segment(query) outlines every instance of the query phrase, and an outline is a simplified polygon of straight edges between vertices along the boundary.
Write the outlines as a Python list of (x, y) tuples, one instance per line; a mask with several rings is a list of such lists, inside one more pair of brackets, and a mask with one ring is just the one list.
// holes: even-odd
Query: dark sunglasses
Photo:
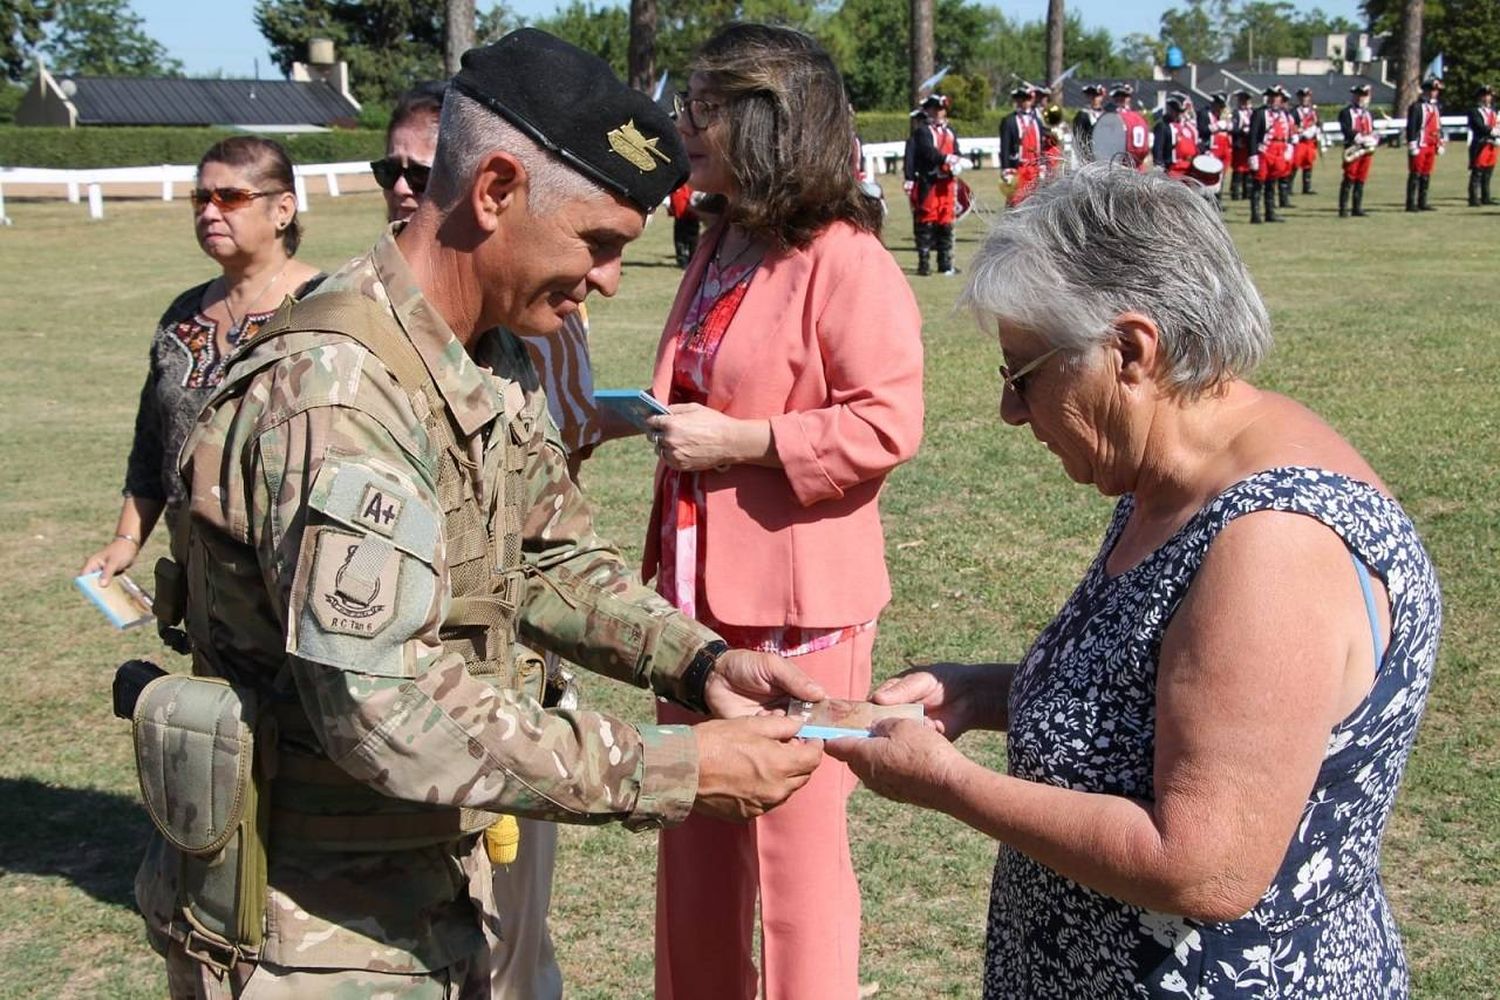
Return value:
[(221, 187), (212, 189), (200, 188), (194, 189), (190, 194), (191, 203), (195, 212), (200, 211), (211, 202), (222, 212), (231, 212), (244, 208), (256, 199), (286, 193), (284, 190), (258, 191), (229, 187)]
[(370, 162), (370, 167), (378, 184), (383, 189), (392, 190), (400, 178), (404, 176), (413, 194), (420, 197), (424, 192), (430, 178), (431, 166), (413, 162), (403, 163), (392, 156)]

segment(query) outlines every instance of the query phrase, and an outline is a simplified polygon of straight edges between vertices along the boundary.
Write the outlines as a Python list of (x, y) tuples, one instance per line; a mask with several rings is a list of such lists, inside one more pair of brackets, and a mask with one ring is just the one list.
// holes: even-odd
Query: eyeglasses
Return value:
[(386, 190), (392, 190), (400, 178), (404, 176), (413, 194), (419, 197), (423, 194), (430, 180), (431, 166), (415, 162), (403, 163), (395, 157), (387, 157), (381, 160), (371, 161), (370, 167), (379, 186)]
[(696, 98), (689, 98), (687, 92), (677, 92), (674, 96), (673, 111), (674, 117), (681, 118), (684, 113), (694, 129), (700, 131), (709, 127), (717, 121), (723, 104)]
[(1016, 396), (1024, 401), (1025, 381), (1027, 377), (1052, 356), (1059, 352), (1062, 348), (1053, 348), (1023, 366), (1017, 371), (1013, 372), (1003, 363), (999, 368), (999, 375), (1003, 382)]
[(221, 187), (212, 189), (196, 188), (190, 194), (191, 203), (195, 212), (201, 211), (211, 201), (221, 212), (232, 212), (244, 208), (256, 199), (286, 193), (285, 190), (258, 191), (229, 187)]

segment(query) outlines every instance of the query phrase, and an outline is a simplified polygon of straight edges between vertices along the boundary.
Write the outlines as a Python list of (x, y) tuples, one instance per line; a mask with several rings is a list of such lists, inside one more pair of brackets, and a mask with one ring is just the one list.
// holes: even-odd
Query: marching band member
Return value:
[(1253, 112), (1251, 104), (1253, 96), (1248, 90), (1240, 89), (1234, 93), (1236, 104), (1230, 120), (1231, 156), (1232, 179), (1231, 184), (1231, 200), (1238, 200), (1242, 197), (1249, 198), (1253, 168), (1250, 164), (1253, 151), (1250, 137)]
[(1297, 90), (1298, 105), (1294, 110), (1294, 122), (1296, 141), (1294, 160), (1294, 172), (1300, 169), (1302, 177), (1302, 194), (1315, 194), (1311, 186), (1312, 172), (1317, 162), (1320, 148), (1321, 128), (1318, 111), (1313, 99), (1312, 89), (1304, 87)]
[(1125, 127), (1127, 153), (1138, 170), (1146, 170), (1146, 160), (1151, 151), (1152, 129), (1146, 119), (1133, 105), (1133, 88), (1129, 83), (1122, 82), (1115, 85), (1110, 91), (1111, 103), (1105, 108), (1119, 114)]
[(1282, 159), (1272, 164), (1276, 178), (1276, 187), (1278, 206), (1282, 208), (1291, 207), (1292, 185), (1292, 178), (1295, 172), (1295, 145), (1297, 133), (1296, 120), (1290, 105), (1291, 95), (1282, 84), (1275, 85), (1277, 99), (1274, 106), (1274, 112), (1283, 120), (1286, 138)]
[[(1216, 92), (1210, 95), (1210, 105), (1200, 109), (1197, 113), (1200, 150), (1216, 158), (1225, 172), (1229, 172), (1233, 158), (1231, 133), (1232, 119), (1227, 115), (1228, 95), (1223, 92)], [(1242, 174), (1230, 173), (1231, 199), (1237, 197), (1236, 182), (1242, 185)], [(1222, 174), (1220, 188), (1215, 191), (1215, 201), (1222, 203)]]
[[(1362, 208), (1364, 189), (1378, 141), (1373, 128), (1373, 119), (1367, 108), (1371, 93), (1370, 84), (1356, 84), (1350, 88), (1351, 97), (1348, 105), (1341, 110), (1339, 118), (1345, 150), (1343, 157), (1343, 178), (1341, 182), (1339, 198), (1339, 217), (1362, 217), (1367, 214)], [(1349, 210), (1351, 194), (1353, 209)]]
[(1092, 134), (1094, 126), (1104, 111), (1105, 91), (1103, 85), (1091, 83), (1082, 87), (1082, 92), (1089, 101), (1088, 105), (1078, 111), (1072, 123), (1072, 133), (1079, 160), (1092, 160)]
[(1264, 200), (1264, 219), (1267, 223), (1284, 221), (1276, 212), (1278, 184), (1282, 177), (1290, 174), (1290, 119), (1280, 107), (1283, 91), (1276, 85), (1264, 89), (1264, 103), (1255, 109), (1251, 118), (1250, 141), (1250, 223), (1257, 224), (1262, 223), (1261, 204), (1262, 193)]
[(1181, 173), (1186, 174), (1191, 167), (1192, 161), (1199, 151), (1201, 143), (1198, 128), (1196, 110), (1190, 94), (1183, 92), (1174, 92), (1171, 96), (1177, 98), (1181, 104), (1182, 110), (1175, 124), (1177, 159), (1183, 164)]
[(1470, 142), (1469, 147), (1469, 206), (1490, 205), (1495, 203), (1491, 195), (1491, 181), (1497, 160), (1497, 146), (1500, 142), (1500, 125), (1494, 105), (1495, 91), (1491, 85), (1480, 85), (1477, 94), (1476, 105), (1469, 113)]
[(936, 249), (938, 273), (948, 275), (957, 274), (952, 262), (953, 228), (955, 217), (955, 176), (959, 161), (956, 135), (947, 123), (947, 113), (951, 103), (948, 97), (932, 93), (921, 103), (929, 121), (912, 134), (911, 153), (916, 191), (915, 213), (919, 276), (930, 275), (929, 252)]
[(1041, 124), (1031, 109), (1032, 91), (1030, 87), (1018, 87), (1010, 93), (1016, 109), (1002, 121), (1000, 131), (1000, 163), (1003, 184), (1011, 186), (1006, 205), (1011, 206), (1021, 203), (1041, 178)]
[(1197, 149), (1196, 125), (1190, 131), (1184, 127), (1184, 121), (1187, 117), (1184, 96), (1178, 92), (1167, 97), (1163, 108), (1153, 129), (1152, 158), (1156, 166), (1175, 179), (1186, 178)]
[(1439, 95), (1443, 87), (1441, 79), (1432, 77), (1422, 82), (1422, 97), (1408, 109), (1406, 135), (1408, 146), (1408, 175), (1405, 211), (1411, 212), (1436, 210), (1428, 201), (1429, 185), (1437, 156), (1444, 151), (1446, 144), (1441, 125)]

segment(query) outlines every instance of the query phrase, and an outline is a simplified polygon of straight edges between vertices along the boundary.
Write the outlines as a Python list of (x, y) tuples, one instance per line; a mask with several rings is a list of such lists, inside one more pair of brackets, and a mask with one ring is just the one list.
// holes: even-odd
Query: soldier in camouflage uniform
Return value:
[(429, 197), (415, 215), (269, 325), (240, 357), (203, 414), (180, 460), (190, 499), (172, 514), (174, 567), (160, 577), (164, 624), (183, 603), (196, 675), (224, 678), (260, 699), (256, 769), (267, 814), (263, 917), (241, 941), (208, 932), (182, 902), (202, 887), (180, 853), (156, 836), (136, 884), (152, 943), (167, 956), (172, 996), (483, 997), (488, 989), (480, 921), (488, 911), (489, 864), (479, 834), (499, 811), (575, 823), (619, 822), (635, 830), (678, 822), (693, 809), (723, 818), (753, 816), (785, 799), (818, 765), (822, 744), (795, 740), (797, 721), (771, 715), (683, 726), (634, 726), (600, 713), (542, 709), (538, 677), (520, 676), (509, 654), (514, 636), (599, 672), (718, 715), (747, 715), (787, 694), (817, 700), (823, 692), (785, 660), (735, 649), (640, 585), (613, 547), (594, 533), (589, 507), (572, 481), (525, 349), (496, 326), (537, 334), (554, 330), (589, 290), (614, 294), (623, 246), (640, 234), (647, 213), (688, 173), (673, 124), (647, 99), (620, 84), (601, 60), (529, 28), (466, 55), (447, 100)]

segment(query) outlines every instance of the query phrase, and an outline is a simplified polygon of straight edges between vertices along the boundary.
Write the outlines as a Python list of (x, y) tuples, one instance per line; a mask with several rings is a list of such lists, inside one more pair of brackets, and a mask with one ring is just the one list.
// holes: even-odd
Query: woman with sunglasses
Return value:
[(176, 457), (207, 396), (220, 383), (234, 349), (258, 330), (288, 295), (301, 295), (320, 276), (316, 269), (293, 259), (300, 241), (292, 165), (283, 147), (270, 139), (238, 135), (215, 144), (201, 157), (192, 198), (195, 234), (201, 249), (222, 269), (219, 275), (180, 294), (162, 315), (151, 343), (148, 373), (142, 389), (124, 487), (124, 499), (112, 540), (86, 560), (81, 572), (100, 571), (102, 585), (133, 564), (166, 504), (181, 499), (181, 486), (175, 468)]
[[(876, 619), (891, 596), (877, 501), (887, 474), (917, 451), (923, 424), (921, 321), (911, 289), (879, 238), (881, 207), (863, 194), (849, 164), (850, 109), (839, 72), (815, 40), (790, 29), (738, 23), (721, 29), (696, 56), (678, 116), (694, 189), (716, 196), (723, 214), (701, 242), (678, 291), (658, 352), (652, 391), (671, 411), (651, 422), (660, 460), (645, 562), (667, 600), (718, 630), (731, 645), (791, 656), (834, 697), (862, 699), (868, 693)], [(777, 810), (743, 826), (693, 818), (660, 835), (655, 979), (658, 998), (748, 1000), (758, 994), (751, 933), (758, 893), (761, 907), (763, 995), (770, 1000), (852, 1000), (858, 993), (860, 898), (847, 841), (846, 801), (855, 782), (845, 766), (826, 760), (808, 784)], [(680, 724), (702, 718), (663, 704), (660, 720)]]
[[(973, 262), (965, 299), (1002, 351), (1000, 418), (1031, 430), (1073, 480), (1118, 499), (1100, 548), (1069, 598), (1018, 663), (943, 664), (913, 669), (876, 691), (876, 702), (924, 704), (929, 722), (880, 723), (873, 739), (827, 743), (878, 794), (945, 812), (997, 840), (982, 993), (989, 1000), (1092, 997), (1405, 998), (1411, 992), (1399, 934), (1380, 879), (1380, 846), (1431, 683), (1442, 617), (1438, 579), (1412, 522), (1364, 457), (1316, 414), (1247, 380), (1272, 343), (1269, 316), (1213, 203), (1162, 175), (1093, 163), (1046, 184), (999, 220)], [(971, 728), (1006, 731), (1008, 767), (1000, 773), (968, 758), (950, 742)]]
[(443, 100), (446, 83), (433, 81), (419, 84), (401, 96), (394, 109), (387, 128), (385, 157), (370, 163), (371, 170), (385, 198), (388, 221), (407, 220), (416, 210), (425, 192), (436, 150)]

